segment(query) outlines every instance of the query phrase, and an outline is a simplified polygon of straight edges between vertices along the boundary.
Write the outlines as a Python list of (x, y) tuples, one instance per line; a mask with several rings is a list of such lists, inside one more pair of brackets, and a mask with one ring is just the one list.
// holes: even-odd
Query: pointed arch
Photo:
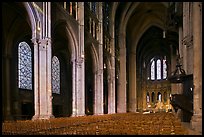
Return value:
[(68, 43), (67, 45), (68, 45), (67, 49), (68, 48), (71, 55), (71, 60), (72, 62), (75, 61), (78, 56), (77, 54), (78, 48), (77, 48), (78, 46), (77, 45), (79, 44), (77, 40), (77, 38), (76, 31), (74, 31), (72, 26), (65, 20), (61, 19), (59, 19), (53, 26), (52, 35), (54, 36), (57, 30), (59, 30), (59, 27), (63, 27), (65, 31), (64, 34), (65, 32), (65, 37)]
[(93, 72), (96, 72), (99, 68), (99, 56), (97, 51), (93, 43), (92, 43), (90, 48), (91, 50), (92, 57), (94, 65), (93, 70), (94, 68)]
[(32, 38), (37, 38), (38, 35), (37, 34), (38, 30), (37, 32), (37, 25), (38, 21), (41, 22), (40, 16), (38, 12), (35, 10), (34, 6), (34, 2), (30, 3), (32, 2), (23, 2), (23, 6), (24, 5), (26, 9), (30, 20), (30, 24), (32, 29)]

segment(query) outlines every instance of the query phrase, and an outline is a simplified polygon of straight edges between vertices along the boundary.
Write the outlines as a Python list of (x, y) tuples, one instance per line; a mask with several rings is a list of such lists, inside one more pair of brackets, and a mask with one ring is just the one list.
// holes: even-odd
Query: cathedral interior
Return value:
[(172, 112), (180, 121), (189, 123), (190, 127), (195, 130), (202, 133), (202, 2), (11, 2), (2, 2), (2, 39), (2, 121), (32, 120), (71, 117), (101, 115), (128, 113), (147, 113)]

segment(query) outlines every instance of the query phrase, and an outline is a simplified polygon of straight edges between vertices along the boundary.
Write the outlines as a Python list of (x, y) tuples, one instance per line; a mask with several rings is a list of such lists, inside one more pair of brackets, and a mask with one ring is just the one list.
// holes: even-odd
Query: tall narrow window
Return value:
[(146, 98), (147, 96), (146, 100), (148, 104), (150, 101), (149, 91), (148, 93), (147, 91), (147, 95)]
[(167, 69), (166, 60), (163, 60), (163, 79), (166, 79), (167, 75)]
[(161, 79), (161, 60), (159, 58), (157, 61), (157, 68), (156, 66), (157, 70), (157, 79)]
[(155, 62), (156, 61), (152, 60), (151, 67), (151, 80), (155, 80)]
[(60, 64), (58, 59), (55, 55), (52, 59), (52, 93), (60, 94)]
[(158, 91), (157, 99), (160, 103), (162, 100), (162, 94), (159, 92)]
[(18, 86), (19, 88), (32, 90), (32, 54), (30, 46), (25, 42), (21, 42), (20, 44), (19, 42), (18, 51)]
[[(166, 79), (167, 77), (167, 70), (166, 57), (163, 58), (165, 59), (158, 59), (158, 57), (155, 57), (151, 59), (150, 62), (150, 67), (148, 70), (148, 75), (147, 79), (149, 80), (149, 79), (153, 80), (157, 80)], [(151, 73), (149, 74), (149, 69), (150, 71)]]

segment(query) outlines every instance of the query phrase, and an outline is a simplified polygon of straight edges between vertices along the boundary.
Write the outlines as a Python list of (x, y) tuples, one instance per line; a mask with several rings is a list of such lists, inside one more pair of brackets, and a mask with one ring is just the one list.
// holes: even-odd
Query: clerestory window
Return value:
[[(166, 79), (167, 77), (167, 68), (166, 59), (161, 58), (157, 58), (155, 57), (151, 59), (150, 62), (150, 76), (151, 80), (159, 80)], [(148, 80), (149, 78), (149, 74), (147, 78)]]

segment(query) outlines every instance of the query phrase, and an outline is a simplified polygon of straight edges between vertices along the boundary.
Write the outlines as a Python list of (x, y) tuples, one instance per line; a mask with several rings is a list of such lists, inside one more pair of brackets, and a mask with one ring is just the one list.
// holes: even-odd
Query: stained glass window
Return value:
[(60, 64), (58, 59), (55, 55), (52, 59), (52, 93), (60, 94)]
[(157, 61), (157, 79), (161, 79), (161, 60), (159, 58)]
[[(150, 76), (149, 74), (147, 78), (149, 81), (149, 75), (151, 78), (151, 80), (155, 80), (155, 79), (159, 80), (162, 79), (166, 79), (167, 77), (167, 67), (166, 60), (165, 56), (164, 59), (156, 59), (155, 57), (151, 59), (150, 62), (150, 72), (151, 70)], [(155, 69), (156, 66), (156, 71)], [(162, 75), (163, 73), (163, 77)]]
[(163, 79), (166, 79), (167, 75), (167, 69), (166, 60), (163, 60)]
[(18, 51), (18, 84), (19, 88), (32, 90), (32, 52), (30, 46), (25, 42), (21, 42), (20, 44), (19, 42)]
[(151, 67), (151, 80), (155, 80), (155, 62), (156, 61), (152, 60)]

